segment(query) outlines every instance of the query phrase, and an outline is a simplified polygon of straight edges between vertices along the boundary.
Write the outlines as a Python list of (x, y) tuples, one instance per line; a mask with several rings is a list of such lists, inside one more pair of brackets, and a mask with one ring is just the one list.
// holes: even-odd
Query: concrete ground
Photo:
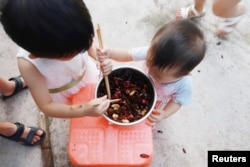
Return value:
[[(151, 167), (207, 167), (207, 150), (250, 150), (250, 118), (249, 114), (250, 108), (250, 46), (250, 32), (248, 28), (250, 27), (250, 15), (248, 14), (237, 26), (234, 32), (225, 38), (219, 38), (214, 35), (217, 25), (222, 20), (212, 15), (211, 4), (213, 2), (208, 1), (205, 6), (206, 10), (206, 15), (202, 18), (193, 21), (204, 31), (208, 48), (206, 56), (203, 62), (192, 72), (193, 78), (194, 98), (192, 104), (183, 108), (174, 115), (156, 125), (153, 137), (154, 147), (154, 155)], [(161, 25), (175, 17), (175, 9), (192, 4), (192, 0), (185, 1), (181, 0), (168, 1), (164, 0), (152, 0), (148, 1), (142, 0), (85, 0), (92, 16), (95, 27), (98, 22), (101, 26), (104, 45), (112, 47), (121, 47), (129, 49), (135, 47), (143, 46), (148, 44), (153, 35)], [(51, 140), (51, 146), (53, 153), (53, 165), (48, 163), (51, 160), (49, 156), (49, 144), (47, 141), (41, 150), (40, 146), (32, 148), (23, 146), (13, 142), (0, 138), (0, 166), (9, 167), (38, 167), (47, 166), (64, 167), (71, 166), (67, 156), (68, 132), (68, 120), (53, 119), (49, 119), (49, 136), (47, 139)], [(44, 116), (40, 114), (28, 90), (25, 90), (16, 96), (5, 101), (0, 100), (0, 121), (9, 121), (14, 122), (19, 121), (28, 125), (45, 127), (44, 120)], [(18, 47), (12, 42), (0, 26), (0, 65), (1, 77), (8, 78), (19, 74), (15, 55)], [(250, 12), (250, 1), (244, 1)], [(42, 153), (47, 152), (47, 156), (42, 160)]]

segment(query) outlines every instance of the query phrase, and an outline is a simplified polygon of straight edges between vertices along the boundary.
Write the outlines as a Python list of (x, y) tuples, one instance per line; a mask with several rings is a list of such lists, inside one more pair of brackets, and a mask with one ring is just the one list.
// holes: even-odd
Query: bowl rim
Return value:
[[(137, 71), (141, 73), (146, 77), (147, 77), (152, 86), (153, 90), (154, 96), (155, 97), (153, 101), (152, 106), (149, 111), (148, 111), (146, 115), (145, 115), (140, 119), (133, 122), (125, 123), (118, 122), (114, 120), (113, 120), (110, 118), (105, 114), (103, 114), (104, 118), (111, 124), (114, 124), (124, 126), (129, 126), (137, 124), (145, 120), (152, 112), (156, 103), (157, 99), (157, 95), (153, 80), (149, 77), (148, 76), (147, 74), (137, 67), (126, 65), (128, 66), (117, 66), (114, 68), (113, 68), (111, 73), (116, 70), (123, 69), (132, 69)], [(103, 77), (101, 77), (97, 83), (96, 85), (95, 92), (95, 98), (97, 98), (97, 93), (98, 87), (103, 79), (105, 78)]]

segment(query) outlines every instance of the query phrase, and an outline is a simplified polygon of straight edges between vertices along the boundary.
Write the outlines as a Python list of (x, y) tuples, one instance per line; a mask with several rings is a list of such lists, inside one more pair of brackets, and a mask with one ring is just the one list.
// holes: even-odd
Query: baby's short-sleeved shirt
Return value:
[[(186, 105), (190, 103), (192, 99), (192, 82), (191, 77), (192, 76), (188, 75), (175, 82), (168, 84), (162, 84), (157, 82), (151, 77), (154, 83), (155, 88), (157, 93), (157, 102), (155, 108), (162, 109), (163, 109), (168, 102), (169, 100), (173, 100), (174, 102), (179, 104), (182, 105)], [(132, 59), (136, 61), (145, 60), (147, 55), (148, 47), (142, 47), (138, 48), (135, 48), (131, 50)], [(143, 71), (148, 70), (144, 62), (144, 64)]]

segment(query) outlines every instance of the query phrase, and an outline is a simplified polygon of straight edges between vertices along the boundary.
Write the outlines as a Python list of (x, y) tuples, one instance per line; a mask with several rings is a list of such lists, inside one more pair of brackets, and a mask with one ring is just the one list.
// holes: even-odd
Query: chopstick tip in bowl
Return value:
[(115, 103), (120, 101), (122, 99), (112, 99), (111, 98), (110, 103)]

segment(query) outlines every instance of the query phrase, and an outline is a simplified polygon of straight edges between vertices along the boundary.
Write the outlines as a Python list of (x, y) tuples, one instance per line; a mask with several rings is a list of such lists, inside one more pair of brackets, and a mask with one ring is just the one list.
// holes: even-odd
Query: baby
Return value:
[(110, 48), (102, 50), (98, 49), (98, 58), (103, 61), (108, 58), (118, 61), (124, 61), (122, 62), (145, 60), (145, 70), (152, 79), (157, 92), (157, 102), (154, 110), (149, 118), (149, 124), (153, 125), (158, 122), (168, 117), (178, 111), (182, 105), (186, 105), (191, 102), (192, 94), (191, 76), (190, 72), (201, 62), (205, 55), (206, 47), (203, 34), (197, 26), (189, 20), (174, 20), (162, 26), (155, 34), (149, 46), (145, 47), (131, 49), (132, 51), (121, 49)]

